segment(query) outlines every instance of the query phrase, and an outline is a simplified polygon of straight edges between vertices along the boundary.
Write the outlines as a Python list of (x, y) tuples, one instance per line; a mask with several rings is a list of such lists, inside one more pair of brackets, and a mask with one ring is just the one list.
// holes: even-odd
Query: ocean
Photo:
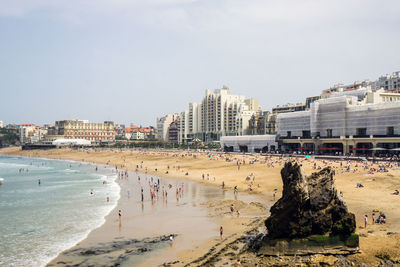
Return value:
[(99, 165), (96, 172), (96, 165), (65, 161), (33, 158), (5, 156), (0, 155), (0, 178), (4, 178), (3, 185), (0, 185), (0, 266), (44, 266), (62, 251), (73, 246), (86, 237), (90, 231), (98, 227), (104, 223), (104, 217), (115, 207), (119, 198), (120, 186), (115, 182), (116, 176), (112, 168)]

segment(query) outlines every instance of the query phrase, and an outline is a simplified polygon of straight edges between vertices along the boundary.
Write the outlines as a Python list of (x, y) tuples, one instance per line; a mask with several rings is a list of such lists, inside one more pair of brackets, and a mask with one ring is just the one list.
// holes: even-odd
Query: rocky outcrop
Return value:
[(348, 237), (355, 231), (356, 227), (355, 218), (354, 214), (348, 212), (347, 206), (342, 198), (337, 195), (337, 191), (334, 184), (334, 171), (328, 167), (308, 177), (306, 177), (300, 165), (293, 162), (287, 162), (281, 172), (283, 183), (283, 192), (282, 196), (270, 209), (271, 215), (265, 222), (268, 232), (268, 239), (285, 238), (302, 238), (314, 235), (324, 235)]

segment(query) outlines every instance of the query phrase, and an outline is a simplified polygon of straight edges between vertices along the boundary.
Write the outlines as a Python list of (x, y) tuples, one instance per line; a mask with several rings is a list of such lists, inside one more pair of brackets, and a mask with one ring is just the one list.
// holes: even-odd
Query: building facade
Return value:
[[(293, 151), (311, 152), (322, 154), (349, 154), (347, 153), (360, 154), (371, 153), (374, 151), (381, 151), (400, 147), (400, 98), (400, 94), (394, 95), (391, 92), (389, 95), (382, 90), (375, 91), (375, 92), (367, 90), (363, 99), (359, 99), (359, 92), (356, 92), (352, 95), (340, 95), (318, 100), (311, 104), (311, 109), (304, 111), (278, 114), (277, 121), (278, 129), (277, 133), (282, 146), (282, 150)], [(391, 97), (392, 101), (387, 101)]]
[(36, 126), (32, 124), (22, 124), (20, 125), (19, 126), (19, 132), (20, 142), (23, 144), (27, 143), (31, 143), (31, 137), (34, 136), (34, 135), (36, 131)]
[(269, 152), (276, 151), (278, 144), (276, 141), (276, 135), (249, 135), (245, 136), (227, 136), (221, 137), (221, 148), (226, 152), (246, 152), (265, 153)]
[(252, 116), (258, 112), (262, 112), (256, 99), (245, 99), (245, 97), (241, 95), (233, 95), (228, 87), (224, 86), (223, 88), (212, 91), (211, 90), (207, 90), (201, 103), (189, 103), (188, 126), (189, 130), (188, 133), (189, 139), (197, 138), (203, 141), (209, 142), (214, 141), (219, 141), (221, 136), (238, 136), (248, 134), (249, 128), (249, 122)]
[(111, 121), (106, 121), (103, 123), (92, 123), (85, 120), (63, 120), (61, 121), (56, 121), (54, 126), (48, 129), (48, 134), (46, 138), (49, 141), (53, 141), (57, 139), (82, 139), (87, 140), (93, 143), (111, 142), (115, 142), (115, 134), (114, 123)]
[(253, 115), (261, 112), (257, 99), (245, 99), (244, 96), (231, 94), (230, 90), (226, 85), (223, 88), (212, 91), (207, 89), (201, 103), (189, 103), (189, 108), (181, 113), (175, 114), (168, 114), (165, 116), (157, 119), (158, 140), (168, 141), (168, 130), (171, 126), (175, 126), (175, 122), (178, 129), (178, 143), (189, 143), (193, 140), (197, 139), (208, 142), (219, 141), (221, 136), (237, 136), (249, 134), (249, 122)]
[(387, 74), (380, 77), (378, 79), (374, 84), (374, 88), (372, 89), (381, 89), (381, 88), (388, 91), (395, 91), (400, 92), (400, 71), (398, 71), (391, 74), (392, 75)]
[(188, 143), (189, 125), (189, 110), (185, 110), (185, 111), (180, 113), (179, 117), (177, 119), (178, 137), (177, 142), (180, 144), (186, 144)]
[(178, 120), (179, 116), (178, 112), (174, 114), (168, 114), (162, 117), (157, 118), (156, 123), (157, 128), (157, 132), (156, 139), (160, 140), (158, 141), (168, 142), (168, 130), (172, 122), (174, 122)]
[(178, 121), (176, 120), (177, 121), (173, 121), (168, 128), (167, 141), (170, 143), (178, 143), (179, 136)]
[(351, 90), (356, 90), (362, 88), (369, 88), (373, 90), (377, 90), (382, 89), (389, 91), (400, 92), (400, 71), (398, 71), (391, 74), (381, 75), (377, 80), (373, 81), (367, 80), (360, 81), (356, 81), (353, 83), (345, 85), (340, 83), (335, 85), (328, 89), (324, 90), (322, 95), (327, 94), (334, 92), (341, 92)]

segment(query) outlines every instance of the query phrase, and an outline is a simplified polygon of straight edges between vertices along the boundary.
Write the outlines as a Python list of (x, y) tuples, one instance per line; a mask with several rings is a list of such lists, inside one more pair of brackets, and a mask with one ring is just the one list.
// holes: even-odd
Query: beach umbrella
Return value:
[(363, 161), (367, 161), (367, 159), (365, 158), (360, 159)]
[(311, 157), (312, 156), (306, 155), (305, 158), (310, 159)]

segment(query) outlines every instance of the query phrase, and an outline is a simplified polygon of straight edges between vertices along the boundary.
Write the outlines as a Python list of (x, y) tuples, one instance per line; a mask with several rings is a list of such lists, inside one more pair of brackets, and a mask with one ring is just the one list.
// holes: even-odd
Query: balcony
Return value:
[(301, 140), (301, 137), (295, 136), (281, 136), (280, 139), (299, 139), (300, 138)]
[(321, 136), (318, 138), (323, 139), (340, 139), (340, 136)]
[[(374, 138), (399, 138), (400, 136), (399, 134), (395, 134), (391, 135), (373, 135)], [(355, 138), (356, 138), (356, 136), (352, 136)]]
[(364, 134), (360, 135), (353, 135), (353, 138), (370, 138), (370, 135), (367, 135)]

